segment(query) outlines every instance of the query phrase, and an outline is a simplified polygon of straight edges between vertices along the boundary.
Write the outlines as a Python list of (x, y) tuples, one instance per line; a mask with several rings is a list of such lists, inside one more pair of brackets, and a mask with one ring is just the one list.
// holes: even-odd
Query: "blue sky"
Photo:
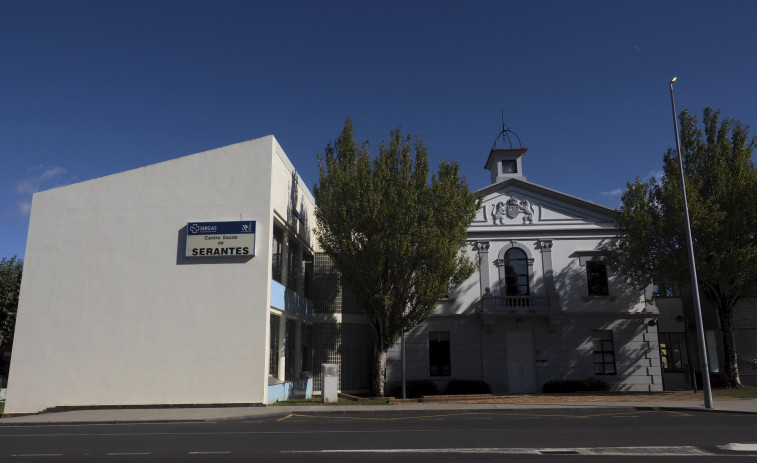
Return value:
[(77, 1), (1, 0), (0, 9), (0, 257), (23, 256), (32, 193), (271, 134), (275, 135), (310, 188), (317, 180), (316, 154), (338, 135), (347, 116), (353, 119), (358, 137), (377, 145), (400, 123), (406, 133), (425, 136), (434, 166), (439, 157), (459, 161), (472, 189), (484, 188), (490, 181), (483, 165), (504, 119), (529, 150), (523, 165), (529, 181), (616, 208), (625, 183), (660, 170), (662, 155), (674, 142), (668, 83), (676, 75), (676, 106), (700, 113), (708, 104), (749, 125), (757, 124), (756, 2), (752, 1), (352, 1)]

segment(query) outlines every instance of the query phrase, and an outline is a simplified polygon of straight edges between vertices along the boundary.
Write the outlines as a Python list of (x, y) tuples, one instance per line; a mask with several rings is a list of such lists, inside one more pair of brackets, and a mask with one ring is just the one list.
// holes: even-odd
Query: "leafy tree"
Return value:
[[(740, 387), (733, 323), (733, 308), (742, 299), (757, 296), (757, 171), (751, 157), (757, 138), (749, 139), (749, 127), (738, 121), (727, 118), (720, 120), (720, 112), (709, 107), (704, 110), (704, 131), (697, 127), (698, 118), (685, 110), (679, 116), (681, 127), (681, 146), (698, 280), (703, 296), (717, 310), (723, 339), (725, 361), (724, 370), (727, 387)], [(618, 225), (625, 233), (610, 250), (607, 256), (609, 265), (628, 277), (635, 286), (642, 288), (658, 277), (675, 279), (681, 282), (690, 281), (686, 238), (683, 223), (683, 210), (677, 152), (669, 148), (664, 157), (663, 177), (645, 182), (638, 180), (627, 185), (617, 217)]]
[(426, 145), (417, 138), (402, 135), (400, 128), (391, 131), (389, 141), (378, 146), (378, 155), (372, 160), (367, 142), (356, 144), (352, 123), (348, 117), (339, 139), (325, 148), (325, 155), (319, 155), (320, 179), (313, 192), (316, 200), (317, 239), (341, 274), (343, 284), (365, 311), (373, 332), (374, 358), (372, 393), (376, 396), (384, 396), (386, 352), (397, 341), (403, 328), (410, 329), (425, 320), (434, 309), (439, 299), (447, 294), (451, 285), (458, 284), (474, 272), (475, 263), (462, 252), (466, 241), (466, 231), (474, 217), (479, 202), (460, 175), (458, 164), (442, 161), (437, 172), (430, 180)]
[(4, 257), (0, 262), (0, 346), (12, 343), (19, 297), (21, 280), (23, 267), (23, 260), (14, 256), (9, 259)]

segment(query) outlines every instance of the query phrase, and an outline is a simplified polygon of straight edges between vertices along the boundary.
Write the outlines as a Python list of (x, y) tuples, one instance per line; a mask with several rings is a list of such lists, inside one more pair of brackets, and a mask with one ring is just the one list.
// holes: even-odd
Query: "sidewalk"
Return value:
[(71, 424), (172, 422), (218, 421), (227, 420), (251, 420), (275, 416), (285, 416), (291, 413), (362, 413), (404, 411), (416, 411), (420, 413), (430, 413), (435, 411), (488, 410), (531, 410), (591, 408), (617, 408), (704, 411), (747, 413), (757, 414), (757, 399), (741, 399), (725, 397), (715, 397), (713, 410), (705, 410), (703, 395), (686, 391), (680, 392), (644, 393), (566, 394), (494, 396), (459, 396), (436, 398), (432, 402), (398, 401), (389, 405), (323, 405), (247, 407), (184, 408), (99, 409), (93, 410), (75, 410), (5, 418), (0, 419), (0, 425)]

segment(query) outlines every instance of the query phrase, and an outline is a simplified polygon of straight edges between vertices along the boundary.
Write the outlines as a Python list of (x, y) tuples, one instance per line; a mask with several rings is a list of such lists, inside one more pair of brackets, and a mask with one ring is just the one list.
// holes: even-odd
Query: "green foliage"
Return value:
[(0, 262), (0, 346), (7, 344), (12, 344), (19, 297), (23, 265), (23, 260), (15, 256), (9, 259), (4, 257)]
[[(428, 380), (408, 380), (406, 383), (406, 392), (407, 398), (420, 398), (426, 396), (439, 395), (439, 390), (435, 383)], [(387, 395), (396, 398), (402, 398), (402, 381), (393, 381), (387, 388)]]
[(376, 357), (372, 394), (381, 395), (383, 390), (386, 351), (397, 341), (403, 327), (410, 329), (425, 320), (432, 312), (440, 298), (448, 294), (450, 286), (460, 283), (474, 272), (475, 263), (463, 253), (468, 228), (480, 203), (460, 175), (458, 164), (442, 161), (437, 172), (429, 180), (428, 149), (420, 139), (402, 135), (400, 128), (391, 131), (389, 141), (378, 146), (378, 155), (372, 159), (367, 142), (355, 143), (352, 123), (348, 118), (340, 137), (319, 156), (320, 176), (318, 185), (314, 186), (317, 226), (316, 233), (319, 243), (341, 273), (341, 281), (366, 313), (372, 327)]
[(545, 393), (563, 393), (586, 392), (603, 392), (610, 391), (610, 387), (608, 383), (601, 380), (588, 378), (584, 380), (551, 380), (544, 384), (542, 391)]
[[(698, 128), (698, 118), (685, 110), (680, 114), (681, 146), (698, 281), (706, 299), (717, 308), (721, 323), (726, 359), (725, 371), (729, 385), (736, 388), (739, 384), (733, 336), (732, 308), (739, 300), (756, 295), (757, 283), (757, 172), (751, 158), (757, 138), (749, 139), (749, 128), (740, 122), (727, 118), (720, 120), (720, 113), (709, 107), (704, 110), (704, 130)], [(635, 287), (643, 288), (656, 278), (690, 282), (678, 158), (675, 150), (669, 149), (663, 157), (663, 177), (645, 182), (638, 180), (627, 185), (617, 217), (617, 223), (623, 234), (605, 256), (610, 267), (625, 275)]]
[(491, 394), (493, 389), (485, 382), (481, 380), (452, 380), (447, 385), (444, 392), (445, 395), (456, 395), (479, 394)]

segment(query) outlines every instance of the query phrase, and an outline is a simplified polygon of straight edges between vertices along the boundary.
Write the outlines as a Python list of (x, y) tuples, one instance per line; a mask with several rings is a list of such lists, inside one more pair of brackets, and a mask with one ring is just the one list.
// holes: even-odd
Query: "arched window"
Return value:
[(505, 253), (504, 258), (505, 287), (507, 296), (522, 296), (529, 295), (529, 287), (528, 260), (527, 256), (523, 250), (516, 248), (511, 248)]

